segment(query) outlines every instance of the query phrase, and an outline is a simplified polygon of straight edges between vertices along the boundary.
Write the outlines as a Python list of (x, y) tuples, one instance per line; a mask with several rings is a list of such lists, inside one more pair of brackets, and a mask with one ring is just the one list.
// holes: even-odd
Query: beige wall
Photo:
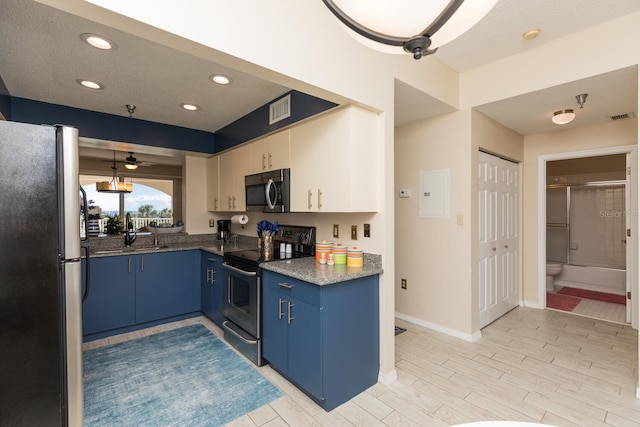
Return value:
[[(478, 112), (461, 111), (396, 129), (395, 159), (396, 269), (395, 287), (396, 291), (396, 313), (400, 317), (470, 340), (477, 336), (478, 324), (477, 235), (477, 174), (478, 148), (518, 161), (523, 159), (523, 137)], [(419, 171), (451, 169), (451, 217), (444, 219), (427, 219), (418, 217), (418, 181)], [(397, 193), (404, 188), (412, 189), (413, 197), (400, 199)], [(401, 278), (407, 279), (407, 290), (400, 289)], [(457, 222), (460, 215), (462, 220), (462, 226)]]
[(567, 130), (526, 136), (524, 140), (524, 147), (525, 159), (524, 163), (523, 220), (523, 240), (525, 244), (523, 248), (523, 297), (525, 304), (538, 307), (542, 304), (538, 297), (540, 280), (539, 273), (539, 256), (538, 236), (541, 231), (538, 228), (538, 185), (539, 179), (538, 172), (539, 156), (557, 153), (566, 153), (610, 147), (633, 145), (637, 144), (638, 128), (637, 119), (626, 120)]

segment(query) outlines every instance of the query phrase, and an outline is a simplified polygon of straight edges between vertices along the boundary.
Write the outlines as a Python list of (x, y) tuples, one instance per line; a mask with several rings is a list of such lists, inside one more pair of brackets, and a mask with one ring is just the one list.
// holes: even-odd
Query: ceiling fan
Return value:
[(118, 161), (118, 163), (123, 163), (123, 164), (125, 168), (130, 170), (134, 170), (138, 168), (138, 166), (153, 166), (158, 164), (154, 162), (144, 161), (137, 160), (134, 156), (134, 152), (129, 152), (129, 156), (124, 159), (126, 160), (122, 161)]

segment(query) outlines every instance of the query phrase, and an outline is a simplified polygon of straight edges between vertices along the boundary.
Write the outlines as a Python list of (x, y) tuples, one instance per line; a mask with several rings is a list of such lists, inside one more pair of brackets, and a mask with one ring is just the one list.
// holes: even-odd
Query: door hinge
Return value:
[(627, 229), (626, 232), (627, 237), (631, 237), (631, 229)]
[(631, 175), (631, 167), (627, 167), (626, 170), (627, 175)]
[(631, 300), (631, 291), (628, 291), (627, 294), (627, 299), (630, 300)]

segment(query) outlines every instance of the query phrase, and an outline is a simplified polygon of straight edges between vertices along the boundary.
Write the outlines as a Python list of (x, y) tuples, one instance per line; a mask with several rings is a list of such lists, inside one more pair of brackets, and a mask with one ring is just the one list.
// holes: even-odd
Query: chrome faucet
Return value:
[(127, 212), (125, 219), (125, 227), (126, 229), (124, 238), (126, 247), (127, 246), (131, 246), (131, 244), (133, 244), (137, 237), (136, 235), (131, 233), (133, 229), (133, 225), (131, 221), (131, 216), (129, 212)]

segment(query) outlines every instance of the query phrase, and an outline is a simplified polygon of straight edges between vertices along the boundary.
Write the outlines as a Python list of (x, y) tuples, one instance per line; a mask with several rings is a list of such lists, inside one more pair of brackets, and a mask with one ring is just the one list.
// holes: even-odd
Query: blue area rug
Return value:
[(85, 426), (220, 426), (264, 405), (281, 396), (282, 392), (271, 383), (246, 360), (237, 354), (200, 323), (190, 326), (84, 352)]

